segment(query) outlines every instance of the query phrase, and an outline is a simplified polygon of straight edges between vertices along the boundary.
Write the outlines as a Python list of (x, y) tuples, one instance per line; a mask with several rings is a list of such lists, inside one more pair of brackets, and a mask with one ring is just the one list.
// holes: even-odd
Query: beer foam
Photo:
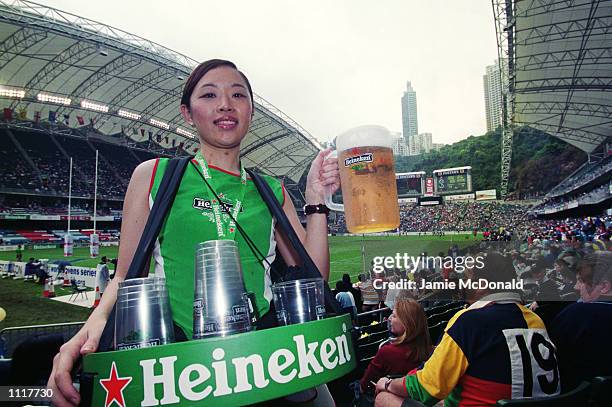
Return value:
[(346, 150), (353, 147), (376, 146), (392, 148), (393, 144), (393, 139), (389, 130), (382, 126), (376, 125), (365, 125), (350, 129), (337, 136), (335, 142), (338, 152)]

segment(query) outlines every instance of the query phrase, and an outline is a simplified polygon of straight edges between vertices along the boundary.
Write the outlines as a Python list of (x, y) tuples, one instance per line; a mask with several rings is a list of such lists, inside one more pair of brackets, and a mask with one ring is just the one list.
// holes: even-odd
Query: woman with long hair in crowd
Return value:
[(392, 314), (389, 318), (389, 329), (394, 338), (380, 348), (368, 366), (360, 382), (362, 393), (375, 387), (371, 384), (376, 382), (382, 377), (392, 375), (405, 375), (428, 359), (431, 353), (432, 349), (427, 323), (427, 319), (422, 305), (412, 298), (398, 298), (395, 302)]

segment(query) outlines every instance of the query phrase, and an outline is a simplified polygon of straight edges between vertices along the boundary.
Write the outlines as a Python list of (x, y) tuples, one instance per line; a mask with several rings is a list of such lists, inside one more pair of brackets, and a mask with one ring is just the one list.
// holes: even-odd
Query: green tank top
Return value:
[[(195, 250), (197, 244), (204, 241), (218, 239), (214, 216), (208, 198), (213, 196), (199, 173), (199, 165), (193, 160), (188, 165), (184, 174), (172, 207), (161, 230), (154, 248), (155, 276), (166, 278), (172, 314), (175, 323), (182, 328), (188, 338), (192, 338), (193, 324), (193, 317)], [(249, 177), (241, 210), (237, 220), (262, 254), (272, 263), (275, 257), (274, 221), (266, 205), (252, 181)], [(254, 293), (259, 316), (269, 311), (269, 305), (272, 298), (270, 273), (268, 263), (261, 264), (249, 248), (240, 232), (236, 232), (235, 239), (238, 245), (243, 271), (243, 277), (246, 290)], [(221, 200), (225, 198), (234, 203), (241, 184), (240, 175), (209, 166), (216, 190)], [(168, 158), (161, 158), (156, 161), (150, 188), (149, 208), (152, 206), (168, 162)], [(281, 182), (269, 176), (264, 176), (279, 201), (284, 204), (285, 194)], [(224, 218), (229, 216), (223, 213)]]

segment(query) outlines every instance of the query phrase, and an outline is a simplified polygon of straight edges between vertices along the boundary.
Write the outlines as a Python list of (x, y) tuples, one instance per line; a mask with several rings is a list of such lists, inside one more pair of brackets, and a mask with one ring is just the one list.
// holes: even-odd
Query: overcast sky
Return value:
[(200, 61), (212, 58), (221, 58), (233, 60), (249, 77), (255, 92), (287, 114), (320, 140), (325, 141), (350, 128), (364, 124), (378, 124), (401, 133), (401, 97), (409, 80), (417, 93), (419, 132), (432, 132), (434, 142), (451, 143), (472, 135), (484, 134), (486, 128), (482, 77), (486, 66), (492, 64), (497, 56), (494, 21), (491, 2), (486, 0), (390, 0), (386, 1), (338, 0), (285, 1), (279, 0), (236, 0), (229, 2), (202, 0), (145, 1), (137, 0), (40, 0), (43, 4), (125, 30)]

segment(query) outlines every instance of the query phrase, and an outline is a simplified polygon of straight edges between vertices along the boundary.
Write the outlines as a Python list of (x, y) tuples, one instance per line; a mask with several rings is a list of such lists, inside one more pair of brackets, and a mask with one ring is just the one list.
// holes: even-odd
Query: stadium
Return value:
[[(400, 226), (385, 233), (350, 234), (344, 213), (333, 212), (328, 215), (330, 262), (329, 284), (334, 295), (348, 293), (353, 300), (353, 344), (357, 360), (351, 372), (325, 379), (333, 405), (374, 405), (374, 389), (355, 382), (367, 376), (375, 382), (392, 371), (372, 377), (378, 350), (394, 340), (387, 322), (401, 295), (416, 299), (425, 311), (427, 333), (432, 345), (447, 346), (451, 324), (458, 320), (455, 315), (471, 305), (468, 292), (445, 289), (373, 290), (373, 281), (428, 281), (440, 286), (465, 279), (465, 266), (456, 259), (505, 257), (514, 271), (528, 286), (522, 294), (551, 332), (557, 314), (582, 297), (574, 289), (581, 267), (593, 258), (601, 258), (593, 269), (609, 260), (612, 248), (612, 128), (611, 101), (612, 5), (609, 1), (491, 1), (502, 69), (501, 126), (486, 137), (495, 141), (494, 159), (495, 173), (486, 171), (476, 153), (452, 155), (466, 144), (453, 145), (413, 163), (412, 168), (395, 167)], [(0, 293), (0, 386), (47, 386), (55, 353), (78, 332), (100, 301), (98, 286), (101, 258), (107, 258), (111, 274), (117, 268), (125, 194), (136, 166), (151, 159), (191, 157), (200, 150), (198, 131), (186, 124), (180, 112), (180, 99), (188, 77), (200, 62), (148, 40), (108, 25), (35, 3), (0, 0), (0, 101), (4, 110), (0, 126)], [(315, 137), (261, 95), (253, 94), (254, 110), (248, 133), (240, 145), (240, 161), (245, 167), (280, 181), (304, 226), (309, 216), (304, 211), (309, 168), (324, 146)], [(570, 386), (561, 379), (551, 391), (525, 393), (520, 401), (497, 402), (506, 406), (575, 405), (607, 406), (612, 400), (612, 355), (608, 346), (598, 349), (601, 368)], [(418, 384), (429, 406), (442, 398), (432, 388)], [(195, 405), (245, 405), (247, 399), (221, 399)], [(383, 258), (399, 260), (379, 274), (372, 267)], [(329, 339), (343, 359), (344, 333)], [(610, 310), (597, 315), (603, 324), (612, 322)], [(465, 391), (447, 405), (461, 405), (461, 397), (472, 397)], [(612, 292), (602, 292), (599, 303), (612, 301)], [(263, 384), (253, 400), (267, 400)], [(601, 279), (612, 285), (610, 270), (603, 270)], [(399, 263), (400, 257), (413, 259), (412, 273), (407, 262)], [(23, 368), (36, 360), (41, 369)], [(610, 335), (610, 324), (596, 335)], [(531, 355), (534, 363), (547, 355)], [(367, 295), (377, 297), (366, 305)]]

